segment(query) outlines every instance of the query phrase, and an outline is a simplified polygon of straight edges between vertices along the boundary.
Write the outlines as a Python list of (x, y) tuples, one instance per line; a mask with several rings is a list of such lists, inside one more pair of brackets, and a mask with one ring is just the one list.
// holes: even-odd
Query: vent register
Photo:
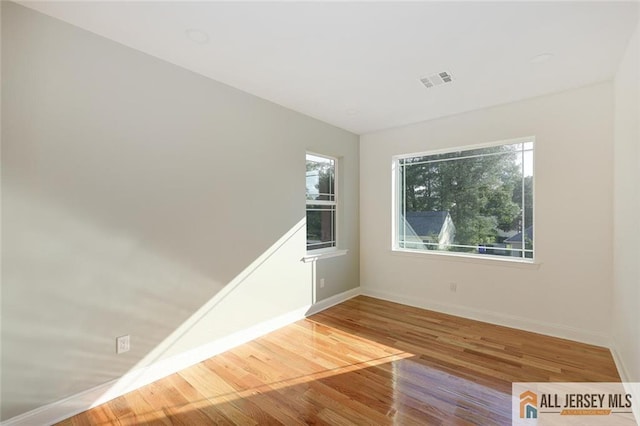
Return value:
[(450, 73), (446, 72), (441, 72), (439, 73), (420, 78), (420, 80), (426, 88), (430, 88), (452, 82), (452, 77)]

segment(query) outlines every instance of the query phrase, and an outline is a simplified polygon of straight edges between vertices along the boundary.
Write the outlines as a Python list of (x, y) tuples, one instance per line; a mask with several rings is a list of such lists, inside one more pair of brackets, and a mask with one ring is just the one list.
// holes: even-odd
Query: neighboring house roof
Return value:
[(417, 235), (422, 236), (435, 235), (439, 235), (448, 216), (449, 216), (449, 212), (445, 211), (419, 211), (417, 212), (406, 212), (406, 220)]
[[(522, 232), (520, 232), (505, 240), (504, 239), (504, 243), (521, 243), (522, 241)], [(531, 226), (527, 228), (525, 230), (525, 239), (533, 240), (533, 226)]]
[(513, 237), (516, 233), (517, 235), (517, 231), (513, 230), (505, 231), (499, 228), (496, 228), (497, 234), (498, 237), (507, 239)]

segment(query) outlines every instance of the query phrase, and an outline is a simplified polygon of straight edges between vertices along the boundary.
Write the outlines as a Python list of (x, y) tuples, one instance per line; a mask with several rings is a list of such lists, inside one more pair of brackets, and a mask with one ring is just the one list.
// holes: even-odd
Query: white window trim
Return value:
[(338, 249), (335, 247), (330, 248), (314, 250), (313, 252), (309, 252), (301, 259), (305, 263), (309, 263), (314, 262), (318, 260), (325, 259), (347, 255), (349, 250), (345, 249)]
[(533, 207), (533, 241), (536, 242), (536, 227), (535, 223), (537, 215), (535, 211), (535, 183), (536, 175), (535, 171), (536, 143), (535, 135), (479, 144), (443, 148), (434, 150), (402, 154), (392, 156), (392, 165), (391, 169), (392, 177), (391, 228), (391, 251), (396, 254), (417, 257), (437, 256), (432, 259), (440, 259), (472, 262), (473, 263), (484, 263), (503, 264), (509, 266), (521, 265), (525, 267), (531, 266), (537, 269), (542, 263), (538, 261), (534, 245), (533, 258), (515, 257), (457, 252), (416, 250), (399, 247), (397, 227), (398, 197), (401, 183), (399, 179), (399, 160), (421, 156), (434, 155), (453, 152), (487, 148), (504, 145), (533, 142), (534, 146), (533, 153), (533, 174), (532, 185)]
[(426, 251), (407, 249), (398, 249), (392, 248), (391, 253), (395, 256), (400, 256), (412, 258), (418, 258), (441, 261), (440, 260), (456, 262), (491, 265), (497, 265), (522, 269), (539, 269), (543, 262), (538, 259), (535, 260), (504, 256), (492, 255), (485, 255), (450, 252)]
[(334, 246), (330, 247), (308, 250), (303, 258), (305, 263), (327, 258), (346, 255), (348, 251), (339, 249), (339, 219), (340, 211), (339, 188), (339, 158), (324, 154), (320, 154), (312, 151), (306, 151), (305, 156), (310, 155), (331, 160), (334, 162), (334, 202), (323, 200), (307, 200), (305, 195), (305, 218), (306, 216), (306, 210), (308, 205), (330, 205), (335, 206), (334, 241)]

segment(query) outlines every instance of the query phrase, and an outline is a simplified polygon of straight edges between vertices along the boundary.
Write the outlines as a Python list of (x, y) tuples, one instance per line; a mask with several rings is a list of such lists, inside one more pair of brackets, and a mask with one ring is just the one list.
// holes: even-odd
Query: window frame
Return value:
[[(306, 185), (305, 188), (305, 221), (308, 211), (308, 207), (312, 205), (333, 206), (334, 212), (333, 235), (333, 245), (329, 247), (310, 249), (308, 247), (308, 240), (305, 240), (305, 245), (307, 257), (313, 258), (329, 254), (334, 254), (340, 251), (338, 248), (339, 238), (339, 228), (338, 224), (339, 206), (339, 179), (338, 166), (339, 162), (338, 158), (325, 154), (321, 154), (311, 151), (305, 151), (305, 165), (307, 160), (308, 156), (313, 156), (326, 159), (333, 161), (333, 201), (327, 200), (310, 200), (306, 198)], [(306, 225), (305, 227), (305, 235), (306, 233)]]
[[(392, 159), (391, 172), (392, 177), (391, 182), (392, 195), (391, 210), (391, 250), (400, 254), (408, 254), (420, 256), (443, 256), (447, 259), (474, 260), (484, 260), (523, 264), (539, 264), (536, 252), (536, 237), (535, 188), (536, 170), (535, 166), (536, 148), (536, 136), (527, 136), (517, 138), (469, 145), (449, 147), (432, 150), (393, 155)], [(402, 191), (400, 175), (400, 161), (403, 159), (443, 154), (488, 148), (499, 146), (526, 143), (532, 143), (532, 180), (531, 184), (532, 198), (532, 211), (533, 215), (532, 222), (533, 241), (532, 258), (521, 256), (505, 256), (499, 255), (448, 251), (442, 250), (425, 250), (400, 247), (399, 236), (399, 208)], [(522, 181), (522, 189), (524, 193), (524, 175)], [(525, 229), (523, 224), (523, 241), (524, 239)]]

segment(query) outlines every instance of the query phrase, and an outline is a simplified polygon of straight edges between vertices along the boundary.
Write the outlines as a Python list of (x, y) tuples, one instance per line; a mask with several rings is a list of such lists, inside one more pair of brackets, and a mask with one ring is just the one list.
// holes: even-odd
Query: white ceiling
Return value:
[[(359, 134), (569, 89), (612, 78), (639, 17), (638, 2), (465, 2), (278, 2), (69, 2), (47, 1), (21, 4), (247, 92)], [(427, 89), (420, 82), (418, 78), (442, 71), (452, 74), (454, 83)], [(207, 32), (209, 42), (202, 44), (192, 41), (186, 35), (188, 28)], [(544, 63), (531, 63), (531, 57), (549, 52), (554, 56)]]

